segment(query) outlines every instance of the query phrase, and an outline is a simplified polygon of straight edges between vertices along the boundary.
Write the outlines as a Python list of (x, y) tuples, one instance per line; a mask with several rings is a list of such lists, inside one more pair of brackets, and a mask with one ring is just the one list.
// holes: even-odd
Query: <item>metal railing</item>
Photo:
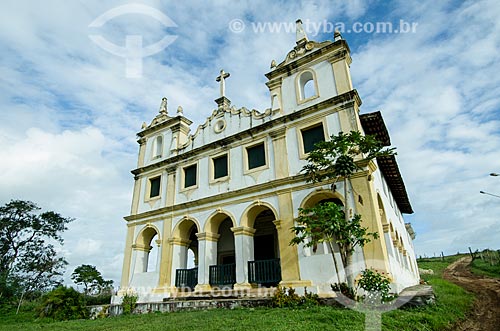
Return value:
[(198, 268), (194, 268), (190, 269), (177, 269), (176, 272), (175, 286), (179, 288), (187, 288), (193, 290), (197, 284), (198, 282)]
[(209, 282), (211, 286), (217, 286), (221, 287), (226, 286), (231, 286), (236, 283), (236, 264), (231, 264), (213, 265), (209, 267)]
[(253, 283), (267, 285), (277, 285), (281, 280), (281, 274), (280, 259), (270, 259), (268, 260), (252, 261), (248, 261), (248, 277), (249, 283)]

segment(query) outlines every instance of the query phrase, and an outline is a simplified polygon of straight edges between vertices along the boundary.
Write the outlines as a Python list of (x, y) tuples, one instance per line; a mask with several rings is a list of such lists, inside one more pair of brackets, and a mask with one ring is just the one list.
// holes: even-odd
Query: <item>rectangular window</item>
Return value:
[(227, 154), (214, 158), (213, 159), (214, 175), (214, 179), (222, 178), (228, 176), (228, 158)]
[(197, 166), (198, 165), (194, 164), (192, 165), (187, 167), (183, 169), (184, 171), (184, 188), (189, 188), (187, 187), (195, 186), (197, 183)]
[(161, 177), (159, 176), (154, 178), (149, 179), (150, 185), (150, 192), (149, 197), (151, 198), (158, 197), (160, 194)]
[(262, 144), (255, 145), (251, 147), (246, 148), (247, 152), (248, 165), (248, 169), (252, 169), (263, 166), (266, 164), (266, 160), (264, 143), (260, 143)]
[(314, 145), (318, 142), (323, 141), (325, 140), (324, 135), (323, 125), (321, 124), (316, 126), (301, 130), (302, 137), (303, 141), (304, 153), (308, 153), (314, 149)]

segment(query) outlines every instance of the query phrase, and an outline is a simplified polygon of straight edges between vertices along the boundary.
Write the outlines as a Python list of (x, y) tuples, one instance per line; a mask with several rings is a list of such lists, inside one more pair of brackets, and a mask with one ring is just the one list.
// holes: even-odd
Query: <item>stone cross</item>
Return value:
[(225, 73), (223, 69), (220, 72), (220, 74), (216, 79), (217, 82), (220, 82), (220, 89), (221, 97), (225, 97), (225, 79), (229, 77), (230, 75), (229, 73)]

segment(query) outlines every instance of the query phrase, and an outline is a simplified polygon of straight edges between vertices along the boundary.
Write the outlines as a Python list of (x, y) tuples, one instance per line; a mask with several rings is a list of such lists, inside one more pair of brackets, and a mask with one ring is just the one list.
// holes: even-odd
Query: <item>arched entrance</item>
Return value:
[(174, 235), (171, 241), (173, 246), (172, 267), (172, 278), (176, 287), (183, 290), (193, 290), (198, 283), (198, 239), (196, 235), (198, 232), (198, 227), (195, 221), (186, 218), (181, 221), (174, 230)]
[(281, 269), (279, 255), (278, 233), (274, 221), (276, 221), (276, 215), (268, 206), (262, 205), (256, 205), (248, 210), (247, 217), (248, 225), (252, 227), (255, 231), (253, 235), (253, 259), (248, 261), (248, 282), (252, 284), (256, 284), (267, 287), (272, 286), (277, 286), (281, 280)]
[(274, 213), (271, 210), (267, 209), (258, 214), (258, 215), (255, 219), (253, 228), (256, 230), (254, 236), (254, 258), (256, 261), (279, 258), (279, 250), (277, 236), (277, 231), (275, 226), (273, 222), (275, 219)]
[(233, 219), (227, 214), (221, 211), (217, 211), (207, 222), (206, 231), (204, 235), (205, 253), (205, 261), (208, 265), (208, 282), (211, 287), (220, 288), (232, 287), (236, 282), (236, 265), (235, 244), (234, 235), (232, 231), (234, 224)]
[[(305, 268), (318, 267), (317, 263), (323, 263), (322, 268), (324, 270), (323, 278), (324, 280), (328, 279), (331, 283), (335, 282), (340, 283), (345, 281), (346, 277), (339, 246), (333, 237), (331, 241), (319, 243), (310, 247), (303, 247), (304, 255), (305, 256), (304, 263)], [(321, 190), (312, 193), (304, 199), (300, 207), (304, 209), (311, 208), (324, 203), (332, 202), (344, 208), (344, 198), (337, 193), (329, 190)], [(336, 280), (333, 280), (332, 276), (335, 276)], [(330, 257), (325, 256), (330, 254)]]
[(136, 254), (135, 273), (141, 273), (152, 272), (157, 270), (158, 257), (158, 245), (160, 241), (159, 238), (159, 234), (155, 227), (148, 226), (143, 229), (137, 237), (134, 249)]
[(234, 236), (231, 230), (233, 224), (230, 218), (226, 217), (221, 222), (218, 228), (218, 232), (219, 238), (217, 244), (217, 259), (216, 257), (217, 265), (210, 265), (209, 275), (210, 285), (216, 287), (232, 287), (236, 282), (236, 277), (235, 273), (236, 267), (235, 249)]

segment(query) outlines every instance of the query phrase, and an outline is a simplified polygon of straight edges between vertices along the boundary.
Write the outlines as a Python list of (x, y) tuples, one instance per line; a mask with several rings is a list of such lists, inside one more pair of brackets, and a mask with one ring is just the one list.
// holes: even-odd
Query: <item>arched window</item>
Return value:
[(158, 236), (156, 233), (152, 239), (151, 238), (150, 247), (151, 247), (149, 253), (147, 257), (148, 260), (146, 272), (155, 272), (157, 267), (157, 262), (159, 250), (159, 248), (156, 242), (158, 240)]
[(161, 136), (157, 136), (154, 141), (153, 146), (153, 152), (152, 154), (153, 156), (152, 159), (159, 158), (162, 156), (163, 144), (163, 137)]
[(157, 266), (158, 258), (160, 250), (159, 245), (159, 234), (155, 227), (146, 227), (141, 231), (136, 240), (135, 247), (136, 260), (135, 264), (135, 273), (141, 273), (158, 271)]
[(318, 96), (317, 85), (316, 86), (315, 76), (314, 72), (310, 70), (306, 70), (299, 75), (297, 83), (298, 83), (297, 90), (298, 88), (298, 96), (299, 102), (314, 98)]

